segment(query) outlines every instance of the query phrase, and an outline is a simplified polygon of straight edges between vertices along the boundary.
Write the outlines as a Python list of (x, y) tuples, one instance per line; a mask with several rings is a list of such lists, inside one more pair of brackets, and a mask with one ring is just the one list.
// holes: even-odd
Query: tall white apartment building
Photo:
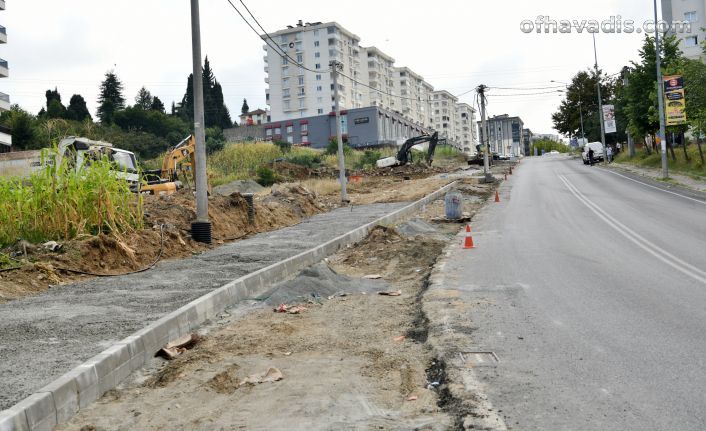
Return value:
[(448, 139), (450, 144), (458, 145), (456, 138), (456, 104), (459, 102), (457, 97), (445, 90), (438, 90), (431, 93), (431, 98), (432, 122), (431, 127), (435, 130), (439, 132), (439, 137)]
[(399, 99), (395, 97), (394, 76), (394, 58), (384, 53), (377, 48), (373, 46), (361, 49), (361, 66), (364, 79), (371, 88), (367, 88), (367, 98), (363, 98), (368, 106), (375, 106), (390, 110), (394, 110), (399, 103)]
[[(706, 25), (706, 0), (661, 0), (662, 20), (672, 25), (669, 34), (676, 34), (680, 42), (679, 47), (686, 57), (693, 59), (704, 59), (702, 43), (706, 40), (706, 31), (703, 30)], [(688, 25), (689, 31), (684, 30)], [(676, 24), (677, 20), (682, 24)]]
[[(356, 84), (353, 79), (366, 83), (367, 77), (362, 77), (360, 61), (360, 38), (335, 22), (299, 23), (271, 34), (272, 41), (265, 35), (260, 36), (269, 43), (262, 46), (266, 53), (264, 59), (266, 76), (265, 81), (269, 85), (266, 91), (266, 101), (270, 108), (272, 121), (326, 114), (334, 110), (333, 91), (333, 80), (329, 65), (331, 60), (338, 60), (343, 66), (338, 78), (339, 92), (339, 100), (341, 109), (359, 108), (365, 105), (368, 88)], [(295, 63), (271, 47), (275, 44), (297, 63)], [(301, 64), (306, 68), (296, 65)]]
[(394, 67), (394, 74), (395, 94), (400, 96), (397, 100), (396, 110), (406, 118), (421, 126), (428, 128), (432, 127), (430, 114), (431, 110), (431, 94), (434, 90), (432, 85), (426, 82), (423, 77), (406, 67)]
[(455, 105), (456, 113), (456, 121), (455, 138), (458, 143), (461, 150), (474, 155), (476, 151), (475, 120), (475, 111), (468, 103), (458, 103)]
[[(0, 152), (5, 152), (10, 151), (12, 143), (12, 136), (10, 135), (10, 131), (3, 128), (0, 132)], [(10, 98), (8, 94), (0, 92), (0, 112), (6, 111), (10, 109)], [(5, 60), (0, 58), (0, 77), (9, 77), (9, 69), (8, 62)], [(0, 44), (4, 44), (7, 43), (7, 35), (6, 28), (0, 25)], [(5, 0), (0, 0), (0, 11), (5, 11)]]

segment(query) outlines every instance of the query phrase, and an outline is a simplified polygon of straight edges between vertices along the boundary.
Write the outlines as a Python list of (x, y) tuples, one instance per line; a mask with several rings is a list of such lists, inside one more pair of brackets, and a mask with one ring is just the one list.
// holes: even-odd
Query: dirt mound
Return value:
[(190, 237), (191, 222), (195, 219), (195, 200), (191, 191), (183, 190), (168, 196), (144, 196), (145, 229), (124, 236), (102, 234), (65, 242), (58, 252), (51, 252), (36, 245), (28, 244), (3, 251), (9, 254), (14, 251), (21, 269), (0, 273), (0, 302), (42, 292), (54, 285), (66, 284), (88, 277), (65, 269), (95, 274), (116, 275), (145, 268), (159, 256), (161, 249), (163, 259), (188, 256), (229, 241), (299, 223), (302, 219), (324, 211), (324, 207), (317, 203), (315, 194), (295, 183), (275, 187), (270, 195), (254, 197), (255, 213), (253, 223), (248, 219), (248, 205), (244, 197), (237, 192), (227, 196), (209, 196), (209, 217), (213, 225), (214, 244), (210, 246), (193, 241)]
[(276, 162), (274, 165), (274, 170), (278, 177), (285, 181), (290, 181), (301, 180), (309, 178), (312, 176), (312, 171), (308, 168), (304, 166), (287, 162)]
[(389, 290), (390, 286), (382, 280), (362, 279), (353, 278), (336, 272), (325, 263), (320, 263), (301, 271), (299, 275), (293, 279), (277, 284), (272, 291), (265, 295), (265, 303), (269, 305), (288, 304), (297, 304), (310, 302), (320, 303), (326, 300), (330, 296), (338, 296), (356, 293), (375, 293), (381, 291)]

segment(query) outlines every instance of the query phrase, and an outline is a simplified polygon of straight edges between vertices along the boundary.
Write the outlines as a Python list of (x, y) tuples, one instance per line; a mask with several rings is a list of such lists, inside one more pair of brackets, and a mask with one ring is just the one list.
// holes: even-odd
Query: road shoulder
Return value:
[(633, 179), (664, 190), (669, 190), (681, 192), (690, 195), (696, 194), (697, 197), (706, 198), (706, 181), (693, 178), (689, 176), (671, 172), (669, 174), (670, 178), (667, 182), (661, 179), (661, 170), (651, 168), (639, 167), (624, 163), (613, 163), (607, 166), (603, 164), (599, 166), (610, 171), (619, 173)]

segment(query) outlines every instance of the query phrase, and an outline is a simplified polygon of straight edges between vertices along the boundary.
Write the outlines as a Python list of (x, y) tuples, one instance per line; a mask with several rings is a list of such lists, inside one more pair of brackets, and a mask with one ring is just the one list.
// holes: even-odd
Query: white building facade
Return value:
[[(675, 34), (678, 38), (680, 42), (679, 47), (686, 57), (693, 59), (704, 59), (702, 43), (706, 40), (706, 33), (703, 28), (706, 27), (706, 0), (661, 0), (662, 20), (671, 24), (670, 34)], [(689, 27), (687, 32), (685, 27)]]
[(366, 106), (376, 106), (384, 109), (391, 110), (395, 109), (395, 91), (393, 79), (394, 59), (373, 46), (361, 49), (361, 65), (363, 78), (367, 78), (367, 83), (371, 88), (365, 88), (366, 94), (363, 99)]
[(428, 128), (432, 127), (432, 120), (430, 115), (431, 107), (431, 96), (434, 89), (432, 85), (425, 81), (423, 77), (406, 67), (395, 67), (393, 76), (394, 78), (395, 94), (399, 95), (396, 107), (398, 112), (406, 118), (415, 123)]
[(445, 90), (438, 90), (431, 93), (431, 108), (432, 128), (439, 132), (439, 136), (448, 140), (453, 145), (458, 146), (456, 139), (457, 118), (456, 115), (456, 104), (459, 102), (457, 97)]
[[(0, 152), (6, 152), (10, 151), (12, 143), (12, 137), (9, 130), (2, 128), (4, 129), (0, 129)], [(8, 94), (0, 92), (0, 112), (6, 111), (10, 109), (10, 97)], [(0, 77), (4, 78), (9, 76), (9, 69), (8, 62), (0, 57)], [(0, 44), (7, 44), (7, 32), (5, 27), (0, 25)], [(0, 0), (0, 11), (5, 11), (5, 0)]]
[(461, 150), (472, 155), (476, 153), (475, 118), (475, 111), (468, 103), (457, 103), (455, 106), (456, 110), (455, 139)]

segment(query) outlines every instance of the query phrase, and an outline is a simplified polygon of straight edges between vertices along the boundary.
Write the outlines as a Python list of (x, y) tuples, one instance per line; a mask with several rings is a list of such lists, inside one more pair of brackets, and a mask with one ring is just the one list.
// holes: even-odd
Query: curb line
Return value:
[(107, 391), (114, 388), (134, 371), (141, 368), (167, 342), (193, 331), (203, 322), (215, 316), (229, 306), (246, 298), (255, 297), (267, 290), (271, 284), (295, 275), (300, 270), (322, 260), (346, 246), (364, 239), (376, 225), (393, 224), (407, 217), (425, 205), (439, 198), (456, 185), (455, 181), (419, 200), (318, 246), (241, 277), (218, 288), (211, 292), (196, 299), (159, 319), (88, 360), (8, 409), (0, 412), (0, 431), (20, 431), (51, 430), (57, 425), (66, 421), (101, 397)]

